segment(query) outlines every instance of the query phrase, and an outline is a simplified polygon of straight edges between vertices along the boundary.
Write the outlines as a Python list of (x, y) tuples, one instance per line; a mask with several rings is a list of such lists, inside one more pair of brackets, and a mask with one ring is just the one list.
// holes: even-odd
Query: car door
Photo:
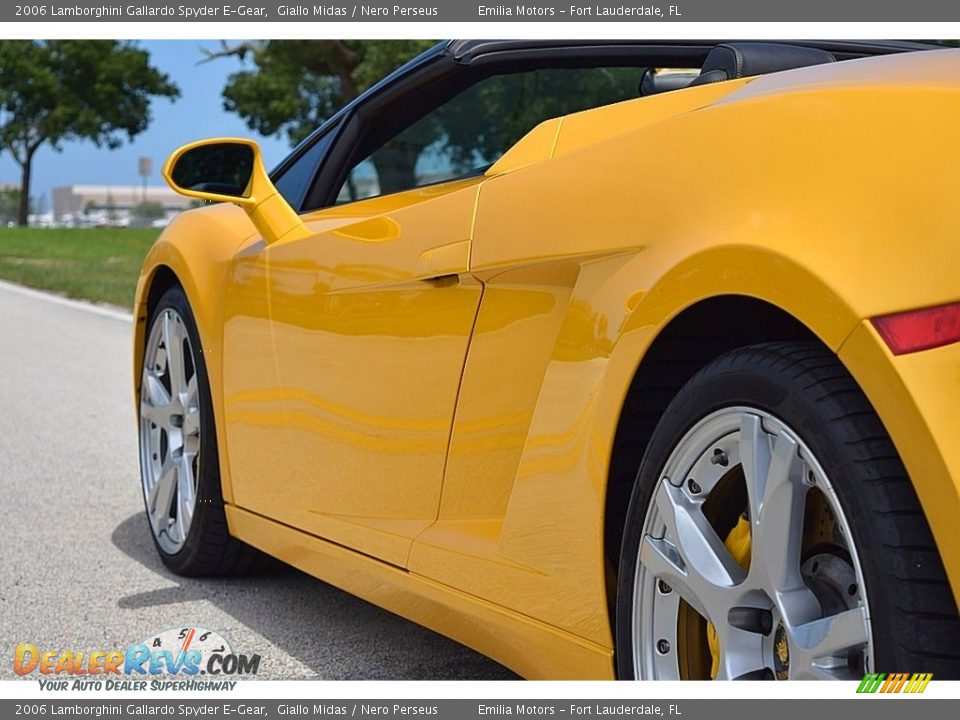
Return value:
[[(302, 216), (310, 235), (255, 248), (242, 263), (249, 272), (261, 277), (266, 292), (277, 393), (233, 393), (233, 417), (244, 422), (242, 446), (231, 451), (267, 471), (258, 477), (249, 463), (232, 475), (235, 501), (245, 508), (399, 566), (405, 566), (412, 539), (435, 520), (440, 499), (445, 459), (462, 370), (483, 287), (468, 272), (472, 226), (482, 174), (454, 162), (445, 154), (434, 113), (396, 126), (393, 113), (381, 112), (387, 123), (354, 121), (343, 141), (358, 150), (346, 162), (335, 202)], [(282, 443), (275, 434), (278, 425), (285, 427)], [(323, 173), (335, 174), (337, 167), (325, 167)]]
[[(565, 109), (552, 99), (570, 77), (528, 69), (498, 74), (487, 67), (482, 75), (460, 80), (448, 76), (372, 108), (361, 106), (331, 154), (342, 159), (325, 167), (318, 183), (335, 176), (326, 205), (302, 216), (311, 234), (249, 249), (243, 265), (265, 288), (277, 387), (275, 393), (228, 393), (227, 411), (245, 423), (230, 454), (256, 459), (232, 474), (235, 501), (243, 507), (404, 568), (414, 539), (436, 520), (462, 373), (484, 287), (469, 272), (473, 224), (485, 170), (535, 125)], [(284, 426), (282, 443), (275, 431)]]
[(275, 483), (255, 500), (260, 511), (285, 523), (403, 567), (413, 538), (435, 519), (440, 496), (446, 450), (464, 360), (482, 288), (467, 272), (472, 215), (480, 180), (474, 179), (403, 192), (314, 213), (306, 221), (313, 234), (306, 239), (272, 245), (267, 249), (272, 330), (288, 448), (274, 459)]

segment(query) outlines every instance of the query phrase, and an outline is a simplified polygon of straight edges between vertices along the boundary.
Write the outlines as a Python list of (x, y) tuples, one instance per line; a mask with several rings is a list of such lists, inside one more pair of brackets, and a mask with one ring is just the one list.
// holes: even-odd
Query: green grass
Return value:
[(112, 304), (128, 308), (132, 306), (135, 287), (142, 261), (160, 231), (151, 228), (57, 229), (0, 227), (0, 278), (33, 287), (52, 291), (69, 297)]

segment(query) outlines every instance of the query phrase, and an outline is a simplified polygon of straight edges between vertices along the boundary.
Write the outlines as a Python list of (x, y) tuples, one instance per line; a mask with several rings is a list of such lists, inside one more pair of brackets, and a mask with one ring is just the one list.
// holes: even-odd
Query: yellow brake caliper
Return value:
[[(734, 561), (746, 571), (749, 567), (751, 552), (751, 538), (750, 523), (745, 517), (741, 516), (738, 522), (726, 537), (724, 544)], [(707, 638), (712, 660), (710, 673), (711, 679), (715, 679), (719, 671), (720, 653), (718, 636), (713, 625), (708, 620), (707, 625)]]

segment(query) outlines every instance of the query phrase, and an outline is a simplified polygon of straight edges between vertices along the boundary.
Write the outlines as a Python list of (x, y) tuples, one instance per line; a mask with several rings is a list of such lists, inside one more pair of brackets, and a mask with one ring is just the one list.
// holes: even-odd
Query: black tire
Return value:
[(931, 672), (939, 679), (960, 679), (960, 619), (938, 550), (908, 475), (883, 425), (861, 390), (833, 353), (815, 343), (785, 342), (756, 345), (731, 351), (705, 366), (684, 386), (669, 405), (650, 439), (631, 495), (621, 549), (616, 608), (617, 667), (620, 678), (631, 679), (634, 675), (631, 618), (636, 568), (643, 524), (654, 487), (673, 448), (698, 420), (719, 409), (737, 406), (752, 406), (771, 413), (795, 429), (820, 462), (831, 482), (850, 526), (863, 571), (872, 624), (876, 672)]
[(208, 429), (201, 434), (197, 481), (197, 498), (195, 511), (183, 547), (173, 554), (166, 552), (159, 544), (147, 518), (148, 531), (165, 566), (180, 576), (222, 576), (252, 574), (275, 568), (279, 565), (277, 561), (231, 536), (228, 530), (221, 487), (218, 449), (209, 381), (203, 351), (192, 310), (182, 289), (175, 285), (165, 292), (148, 318), (147, 336), (156, 318), (168, 308), (176, 311), (183, 320), (194, 355), (194, 359), (200, 398), (200, 415), (202, 427)]

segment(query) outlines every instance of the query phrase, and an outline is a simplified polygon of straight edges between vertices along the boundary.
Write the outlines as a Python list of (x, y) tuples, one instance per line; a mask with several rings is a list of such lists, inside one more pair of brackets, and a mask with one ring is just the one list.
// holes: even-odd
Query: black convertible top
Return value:
[[(614, 62), (621, 66), (699, 68), (717, 45), (765, 42), (729, 40), (575, 40), (443, 40), (389, 74), (339, 110), (301, 143), (270, 175), (275, 179), (300, 157), (330, 127), (355, 114), (362, 114), (395, 98), (440, 80), (456, 83), (455, 76), (471, 75), (478, 76), (490, 71), (486, 66), (496, 66), (498, 72), (521, 69), (532, 64), (542, 67), (552, 67), (602, 65)], [(941, 49), (945, 46), (939, 43), (896, 40), (775, 40), (766, 42), (812, 48), (828, 52), (837, 60), (855, 59), (873, 56)]]

